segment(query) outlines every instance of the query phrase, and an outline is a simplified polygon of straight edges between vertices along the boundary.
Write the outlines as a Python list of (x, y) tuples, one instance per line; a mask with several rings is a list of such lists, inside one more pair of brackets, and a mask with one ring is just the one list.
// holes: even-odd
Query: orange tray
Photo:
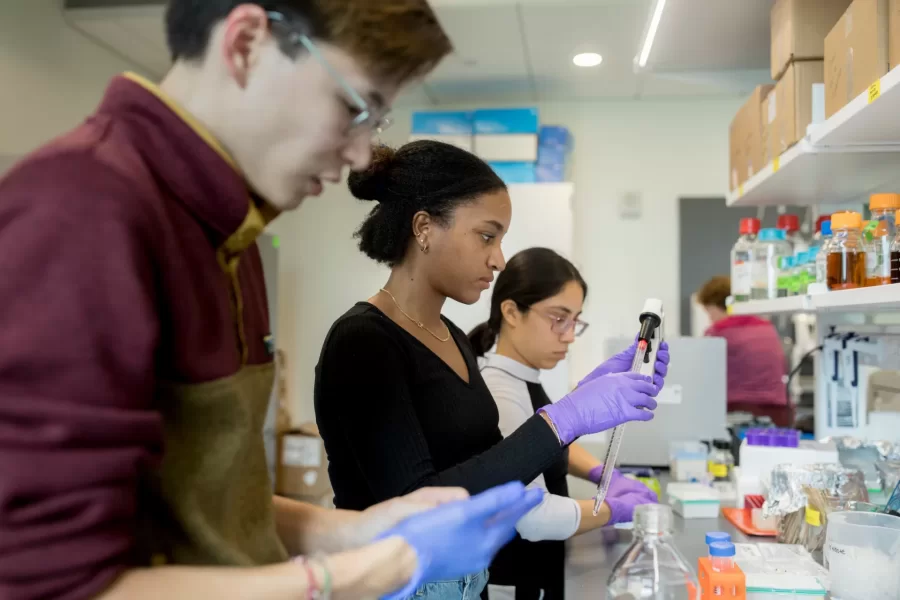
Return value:
[(776, 537), (777, 531), (763, 530), (756, 529), (753, 525), (751, 509), (726, 508), (721, 509), (723, 516), (741, 532), (747, 535), (762, 537)]

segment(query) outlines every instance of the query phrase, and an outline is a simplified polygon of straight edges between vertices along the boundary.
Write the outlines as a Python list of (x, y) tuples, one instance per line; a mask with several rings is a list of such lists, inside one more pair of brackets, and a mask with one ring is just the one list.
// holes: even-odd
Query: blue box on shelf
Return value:
[(545, 125), (540, 127), (539, 134), (539, 147), (551, 149), (560, 149), (568, 152), (572, 146), (572, 137), (571, 133), (565, 126)]
[(537, 134), (539, 129), (539, 113), (537, 108), (531, 107), (523, 108), (481, 109), (474, 111), (474, 129), (476, 134)]
[(536, 183), (535, 164), (530, 162), (489, 162), (488, 163), (506, 184)]
[(473, 134), (473, 113), (469, 111), (421, 111), (412, 113), (412, 123), (411, 134), (439, 135), (449, 135), (453, 136)]
[(566, 181), (566, 165), (563, 163), (557, 163), (555, 164), (537, 164), (535, 167), (535, 181), (539, 183), (556, 183)]

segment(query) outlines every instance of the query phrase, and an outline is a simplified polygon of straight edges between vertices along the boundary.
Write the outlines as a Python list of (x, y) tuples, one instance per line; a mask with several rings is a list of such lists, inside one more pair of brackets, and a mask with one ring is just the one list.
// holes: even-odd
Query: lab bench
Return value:
[[(566, 600), (601, 600), (605, 595), (607, 581), (615, 565), (632, 541), (632, 531), (604, 528), (573, 537), (567, 544), (566, 587)], [(697, 559), (708, 554), (705, 538), (706, 532), (721, 531), (731, 534), (733, 543), (775, 543), (775, 538), (746, 536), (738, 530), (720, 514), (716, 519), (683, 519), (676, 514), (674, 518), (675, 531), (674, 544), (695, 570), (697, 566)], [(669, 479), (666, 473), (659, 479), (664, 493)], [(582, 492), (585, 487), (576, 483), (573, 487)], [(573, 493), (573, 497), (584, 497), (584, 493)]]

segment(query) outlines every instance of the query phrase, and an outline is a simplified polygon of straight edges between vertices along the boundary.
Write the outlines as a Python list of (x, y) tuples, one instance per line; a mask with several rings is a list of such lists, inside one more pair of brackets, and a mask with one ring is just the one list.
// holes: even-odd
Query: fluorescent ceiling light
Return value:
[(573, 56), (573, 62), (576, 66), (583, 67), (594, 67), (600, 65), (602, 61), (602, 55), (595, 53), (583, 53)]
[(639, 66), (642, 68), (646, 66), (658, 29), (666, 2), (666, 0), (657, 0), (656, 6), (645, 38), (644, 43), (638, 62)]

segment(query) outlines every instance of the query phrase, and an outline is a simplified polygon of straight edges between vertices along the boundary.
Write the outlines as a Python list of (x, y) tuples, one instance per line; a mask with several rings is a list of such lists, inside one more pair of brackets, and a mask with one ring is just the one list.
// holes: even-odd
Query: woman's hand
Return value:
[[(656, 493), (641, 482), (622, 475), (618, 470), (614, 469), (607, 494), (606, 501), (610, 508), (610, 525), (617, 523), (631, 521), (634, 508), (639, 505), (646, 504), (654, 504), (658, 502), (658, 497)], [(589, 480), (598, 484), (605, 466), (601, 465), (594, 468), (589, 475)]]
[[(579, 387), (597, 378), (608, 374), (629, 372), (633, 362), (637, 347), (637, 337), (634, 342), (629, 348), (612, 357), (597, 367), (580, 382)], [(654, 379), (654, 383), (658, 388), (662, 389), (670, 360), (669, 347), (666, 341), (660, 343), (656, 357)]]
[(654, 398), (659, 390), (651, 381), (649, 377), (636, 373), (619, 373), (599, 377), (577, 388), (554, 404), (548, 405), (540, 409), (550, 420), (555, 429), (561, 443), (564, 447), (582, 436), (607, 430), (630, 421), (650, 421), (658, 404)]

